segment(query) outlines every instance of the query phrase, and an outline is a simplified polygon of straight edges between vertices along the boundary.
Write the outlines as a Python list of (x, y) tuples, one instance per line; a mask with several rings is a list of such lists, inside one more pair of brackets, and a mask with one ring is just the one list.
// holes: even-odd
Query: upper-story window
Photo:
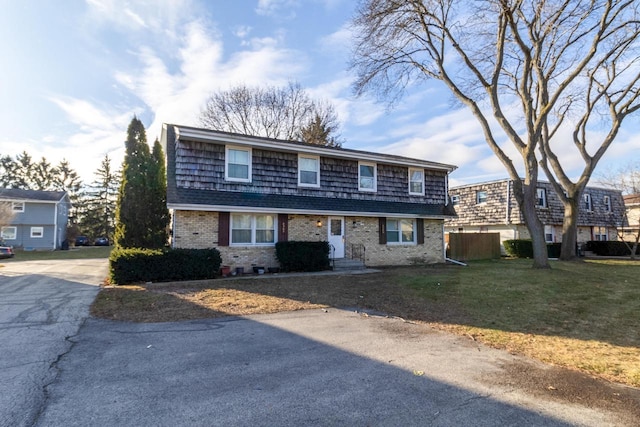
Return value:
[(23, 202), (12, 202), (12, 208), (13, 212), (24, 212), (25, 210), (25, 203)]
[(536, 204), (537, 206), (543, 208), (548, 208), (547, 204), (546, 189), (542, 188), (537, 188), (536, 191), (536, 197), (537, 195)]
[(612, 210), (611, 201), (610, 196), (604, 196), (604, 203), (606, 212), (611, 212)]
[(460, 202), (460, 196), (458, 195), (452, 195), (451, 198), (451, 202), (454, 206), (459, 204)]
[(476, 204), (486, 203), (488, 199), (487, 191), (477, 191), (476, 194)]
[(318, 156), (298, 155), (298, 182), (299, 186), (320, 187), (320, 160)]
[(424, 195), (425, 191), (424, 190), (424, 169), (415, 169), (409, 168), (409, 194), (420, 195)]
[(377, 179), (376, 163), (371, 163), (359, 162), (358, 185), (360, 191), (376, 191)]
[(584, 194), (583, 199), (584, 205), (583, 205), (585, 210), (588, 211), (592, 211), (592, 202), (591, 195), (589, 194)]
[(225, 179), (230, 181), (251, 182), (251, 162), (252, 152), (250, 148), (232, 147), (227, 145), (225, 155)]

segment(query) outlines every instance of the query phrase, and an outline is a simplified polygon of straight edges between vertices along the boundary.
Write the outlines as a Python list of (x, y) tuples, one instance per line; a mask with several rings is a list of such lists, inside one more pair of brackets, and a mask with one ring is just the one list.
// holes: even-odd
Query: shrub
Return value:
[(206, 279), (214, 278), (220, 267), (221, 261), (220, 252), (216, 249), (117, 249), (112, 251), (109, 259), (110, 269), (110, 278), (112, 283), (121, 284), (127, 284), (139, 282), (150, 282)]
[[(528, 239), (515, 239), (511, 240), (505, 240), (503, 243), (506, 253), (510, 256), (518, 258), (533, 258), (533, 252), (532, 241)], [(560, 256), (561, 248), (561, 243), (547, 243), (547, 253), (549, 258), (557, 258)]]
[[(597, 255), (602, 256), (630, 256), (631, 252), (625, 243), (621, 241), (589, 241), (586, 245), (586, 249), (593, 252)], [(640, 254), (640, 247), (636, 250), (636, 254)]]
[(280, 242), (276, 243), (276, 256), (283, 271), (320, 271), (329, 269), (330, 265), (329, 258), (329, 246), (328, 242), (287, 241), (289, 242)]

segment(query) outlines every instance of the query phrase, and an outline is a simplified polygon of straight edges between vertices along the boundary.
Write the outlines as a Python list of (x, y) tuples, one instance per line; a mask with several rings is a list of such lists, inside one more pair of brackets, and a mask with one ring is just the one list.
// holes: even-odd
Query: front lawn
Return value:
[(530, 259), (472, 262), (469, 267), (443, 266), (422, 266), (384, 269), (378, 273), (358, 275), (312, 275), (292, 276), (284, 274), (263, 277), (125, 286), (103, 289), (92, 307), (92, 315), (113, 319), (152, 322), (251, 314), (322, 307), (367, 308), (409, 320), (422, 322), (497, 347), (608, 379), (640, 387), (640, 263), (625, 261), (590, 261), (579, 263), (552, 262), (553, 269), (549, 271), (532, 270)]
[(16, 249), (14, 258), (0, 260), (0, 262), (12, 262), (27, 261), (48, 260), (71, 259), (107, 258), (108, 258), (113, 247), (99, 246), (90, 246), (84, 247), (72, 248), (68, 250), (59, 250), (53, 251), (49, 250), (27, 251)]

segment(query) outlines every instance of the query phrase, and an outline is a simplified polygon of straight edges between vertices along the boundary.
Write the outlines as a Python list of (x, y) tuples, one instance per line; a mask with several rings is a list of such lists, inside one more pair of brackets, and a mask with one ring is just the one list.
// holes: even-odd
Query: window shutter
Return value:
[(284, 242), (288, 241), (288, 214), (278, 214), (278, 241), (280, 242)]
[(379, 220), (379, 243), (382, 244), (386, 244), (387, 242), (386, 227), (386, 217), (380, 217)]
[(416, 222), (417, 232), (417, 244), (424, 244), (424, 219), (422, 218), (417, 218)]
[(230, 212), (219, 212), (218, 217), (219, 226), (218, 229), (218, 246), (229, 246), (229, 241), (230, 219)]

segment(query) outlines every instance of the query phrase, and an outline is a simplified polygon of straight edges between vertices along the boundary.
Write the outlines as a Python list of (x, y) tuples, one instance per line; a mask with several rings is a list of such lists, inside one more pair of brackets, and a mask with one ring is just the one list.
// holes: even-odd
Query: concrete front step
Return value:
[(350, 259), (333, 259), (333, 270), (357, 270), (366, 269), (365, 265), (362, 261), (358, 260)]

